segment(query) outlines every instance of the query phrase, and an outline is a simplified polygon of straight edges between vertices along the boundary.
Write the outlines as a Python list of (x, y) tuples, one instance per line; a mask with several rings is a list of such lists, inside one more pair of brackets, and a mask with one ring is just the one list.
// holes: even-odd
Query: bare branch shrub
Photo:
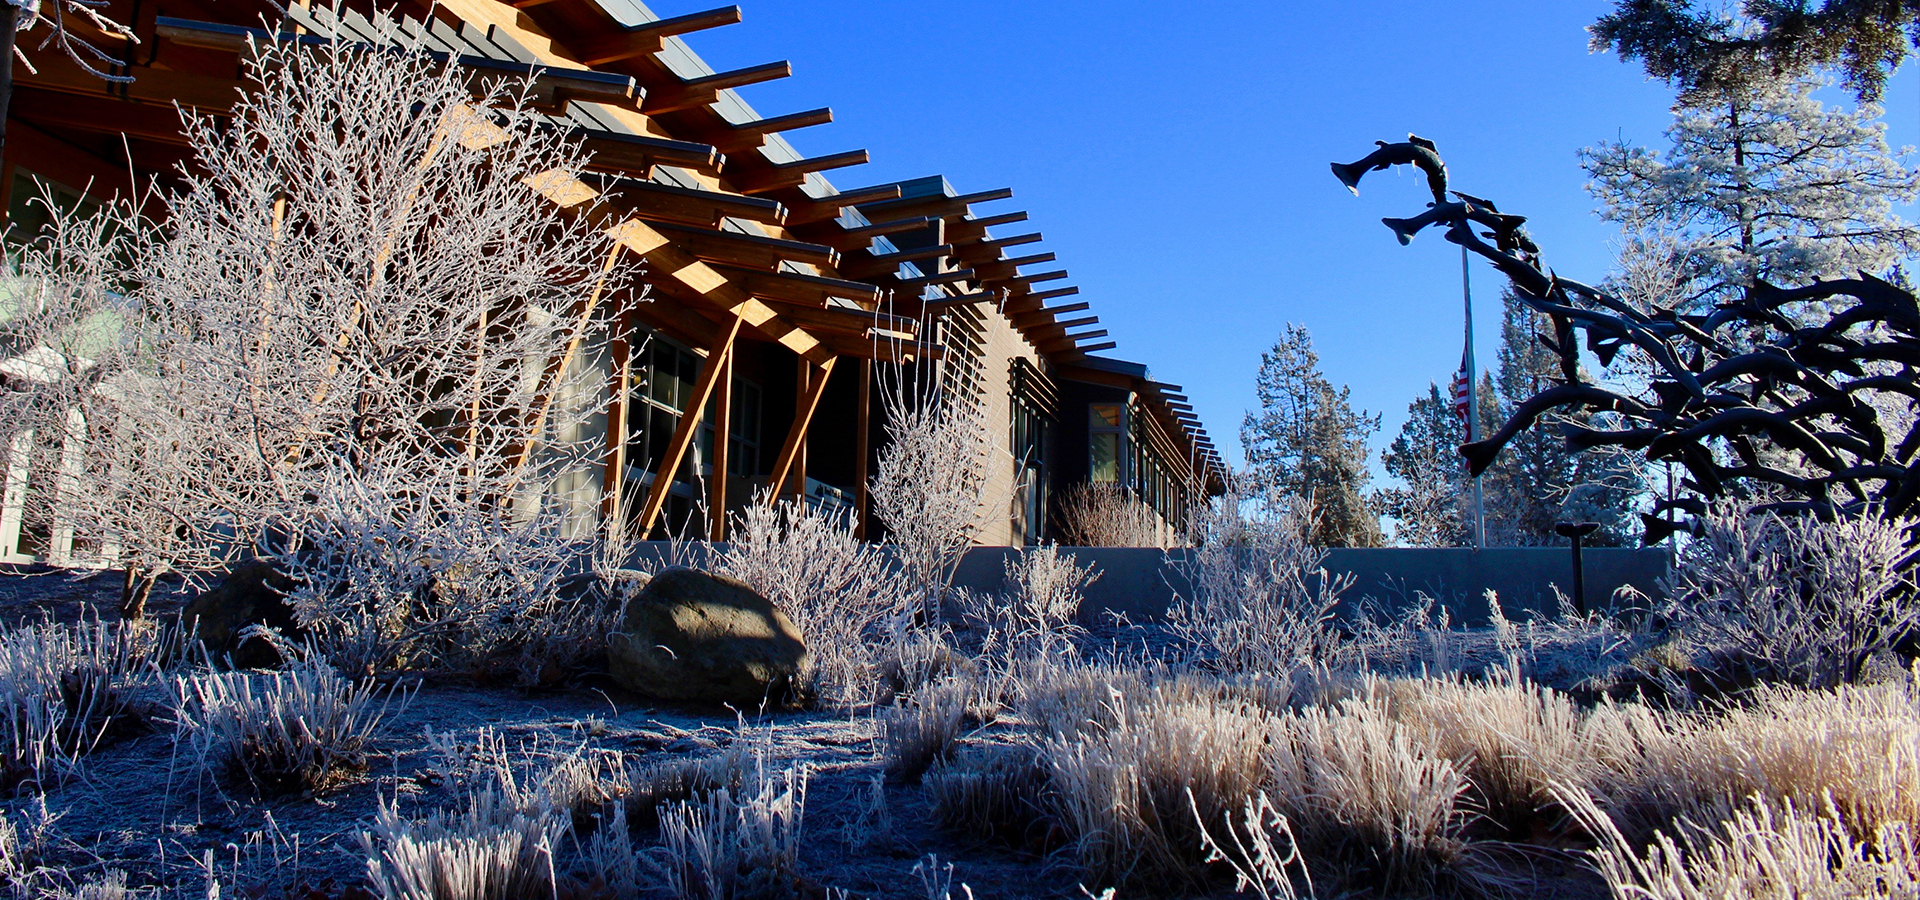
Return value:
[[(158, 196), (165, 224), (148, 223), (122, 204), (91, 224), (68, 212), (56, 217), (53, 241), (25, 256), (21, 272), (40, 313), (32, 340), (59, 375), (34, 381), (35, 432), (43, 442), (58, 434), (87, 466), (55, 506), (79, 534), (95, 535), (142, 567), (207, 571), (241, 556), (283, 555), (289, 575), (307, 582), (313, 622), (363, 613), (346, 603), (352, 581), (416, 581), (425, 567), (451, 619), (485, 620), (503, 608), (536, 612), (521, 624), (551, 622), (548, 574), (580, 549), (564, 540), (519, 541), (530, 524), (584, 538), (586, 515), (568, 519), (550, 488), (561, 473), (585, 464), (598, 344), (632, 296), (629, 268), (590, 216), (570, 216), (540, 191), (573, 183), (586, 161), (578, 144), (531, 107), (524, 85), (503, 79), (474, 94), (466, 71), (418, 51), (365, 52), (340, 41), (313, 49), (290, 42), (261, 46), (244, 65), (259, 89), (238, 98), (231, 119), (189, 117), (184, 127), (194, 158), (181, 172), (181, 189)], [(546, 669), (580, 633), (529, 633), (512, 652), (523, 657), (520, 670)], [(446, 637), (460, 629), (491, 653), (500, 629), (474, 631), (435, 614), (426, 622)], [(72, 346), (74, 335), (112, 338), (99, 353)], [(330, 553), (300, 555), (307, 542), (331, 543)], [(409, 541), (375, 552), (400, 527)]]
[(365, 769), (373, 741), (392, 701), (371, 680), (350, 683), (322, 661), (307, 659), (274, 673), (210, 672), (175, 679), (175, 723), (202, 763), (239, 780), (261, 795), (321, 791), (336, 783), (344, 774)]
[(966, 615), (983, 626), (986, 634), (982, 650), (984, 655), (1008, 661), (1072, 650), (1072, 638), (1086, 631), (1076, 620), (1084, 600), (1083, 590), (1101, 577), (1091, 563), (1080, 565), (1071, 553), (1062, 553), (1058, 545), (1046, 544), (1011, 555), (1004, 563), (1004, 595), (981, 594), (973, 598)]
[(403, 668), (433, 667), (477, 674), (504, 674), (523, 684), (549, 683), (557, 671), (578, 665), (613, 624), (619, 610), (596, 605), (589, 591), (566, 596), (557, 589), (588, 550), (588, 542), (561, 537), (559, 520), (549, 514), (513, 519), (506, 511), (459, 504), (436, 510), (417, 502), (422, 485), (401, 485), (402, 475), (364, 480), (344, 472), (315, 488), (319, 503), (332, 514), (309, 525), (299, 548), (282, 553), (275, 564), (299, 579), (289, 598), (302, 627), (326, 657), (350, 672), (369, 674)]
[(1170, 545), (1170, 530), (1153, 510), (1116, 483), (1088, 483), (1074, 485), (1060, 500), (1058, 515), (1063, 529), (1063, 539), (1070, 546), (1101, 547), (1165, 547)]
[(990, 499), (987, 495), (993, 449), (986, 407), (970, 393), (947, 384), (947, 369), (904, 366), (884, 374), (883, 407), (887, 443), (881, 450), (869, 493), (872, 515), (881, 523), (911, 585), (918, 592), (923, 616), (936, 618), (951, 588), (955, 569), (982, 526)]
[(1818, 688), (1858, 680), (1869, 662), (1920, 627), (1920, 586), (1904, 563), (1910, 551), (1908, 538), (1920, 521), (1863, 516), (1823, 522), (1813, 517), (1786, 518), (1771, 512), (1752, 513), (1721, 503), (1704, 518), (1702, 533), (1688, 546), (1666, 592), (1673, 599), (1667, 611), (1684, 635), (1702, 651), (1713, 654), (1762, 678)]
[(1340, 596), (1352, 583), (1351, 576), (1333, 577), (1322, 566), (1326, 552), (1310, 544), (1314, 526), (1303, 501), (1246, 479), (1234, 479), (1225, 495), (1194, 512), (1194, 547), (1178, 566), (1187, 586), (1166, 614), (1169, 631), (1185, 646), (1189, 660), (1220, 671), (1283, 673), (1302, 664), (1339, 659), (1341, 641), (1331, 621)]
[(872, 699), (878, 650), (896, 634), (915, 601), (881, 548), (855, 538), (850, 517), (818, 511), (802, 503), (775, 500), (763, 494), (738, 515), (732, 541), (716, 562), (717, 570), (745, 582), (787, 614), (807, 642), (810, 671), (802, 674), (816, 697), (836, 705), (852, 705)]

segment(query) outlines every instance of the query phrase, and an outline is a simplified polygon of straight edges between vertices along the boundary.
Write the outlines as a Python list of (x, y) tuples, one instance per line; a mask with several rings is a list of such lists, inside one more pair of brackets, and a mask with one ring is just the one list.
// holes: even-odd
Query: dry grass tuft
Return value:
[(132, 625), (109, 625), (95, 620), (72, 625), (45, 623), (0, 629), (0, 790), (45, 789), (79, 769), (82, 756), (117, 734), (144, 727), (144, 716), (132, 697), (137, 690), (157, 680), (157, 631)]
[(1886, 825), (1862, 838), (1842, 824), (1835, 809), (1812, 815), (1790, 801), (1776, 805), (1756, 796), (1712, 826), (1692, 825), (1678, 838), (1660, 831), (1644, 852), (1637, 852), (1584, 792), (1563, 791), (1561, 801), (1602, 843), (1591, 855), (1612, 896), (1618, 900), (1843, 900), (1908, 897), (1920, 894), (1920, 861), (1911, 832), (1903, 825)]
[(1071, 834), (1074, 855), (1093, 876), (1112, 882), (1187, 881), (1203, 856), (1194, 809), (1202, 821), (1213, 822), (1266, 784), (1269, 770), (1267, 748), (1276, 719), (1245, 701), (1200, 699), (1114, 691), (1102, 719), (1089, 719), (1080, 730), (1043, 738), (1041, 745), (1050, 776), (1056, 813)]
[(1605, 765), (1596, 773), (1594, 792), (1627, 836), (1640, 840), (1682, 818), (1697, 822), (1719, 821), (1730, 802), (1756, 795), (1774, 805), (1790, 803), (1803, 810), (1829, 808), (1853, 834), (1870, 835), (1893, 825), (1920, 830), (1920, 689), (1910, 682), (1811, 691), (1777, 686), (1760, 692), (1752, 705), (1715, 714), (1660, 714), (1639, 705), (1604, 705), (1591, 714), (1588, 729), (1596, 757)]
[(1469, 683), (1456, 677), (1394, 680), (1378, 683), (1378, 692), (1390, 717), (1407, 728), (1420, 746), (1450, 761), (1469, 778), (1471, 805), (1510, 836), (1525, 837), (1554, 803), (1551, 792), (1554, 784), (1586, 784), (1594, 766), (1582, 728), (1582, 718), (1569, 697), (1526, 682), (1510, 670), (1485, 683)]
[(701, 798), (666, 804), (659, 812), (661, 844), (653, 853), (654, 864), (675, 896), (689, 900), (770, 900), (798, 897), (802, 886), (796, 872), (810, 771), (804, 766), (771, 773), (762, 757), (751, 782), (738, 793), (722, 787)]
[(382, 802), (371, 830), (359, 833), (370, 883), (381, 900), (514, 900), (555, 895), (554, 847), (567, 828), (566, 817), (545, 805), (521, 806), (503, 791), (490, 787), (470, 795), (464, 812), (451, 816), (440, 810), (421, 822), (404, 819), (395, 806)]
[(885, 771), (888, 777), (896, 781), (915, 782), (936, 761), (947, 756), (967, 719), (970, 700), (974, 693), (973, 685), (965, 678), (950, 678), (919, 691), (911, 701), (883, 712), (879, 718), (879, 732)]
[(389, 691), (385, 698), (370, 679), (353, 684), (319, 660), (307, 660), (274, 673), (210, 672), (175, 679), (175, 721), (203, 764), (247, 784), (253, 792), (263, 795), (321, 791), (337, 782), (344, 774), (365, 769), (373, 740), (394, 696)]
[(932, 816), (939, 825), (968, 834), (994, 839), (1014, 847), (1050, 851), (1053, 830), (1042, 798), (1050, 783), (1050, 770), (1035, 748), (1022, 745), (997, 744), (964, 748), (929, 772), (924, 782), (932, 803)]

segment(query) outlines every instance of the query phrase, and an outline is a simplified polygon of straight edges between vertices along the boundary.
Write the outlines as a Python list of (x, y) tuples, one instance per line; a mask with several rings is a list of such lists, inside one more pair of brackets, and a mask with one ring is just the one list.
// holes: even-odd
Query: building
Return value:
[[(723, 524), (694, 521), (698, 509), (736, 509), (768, 485), (865, 516), (865, 487), (884, 433), (875, 401), (877, 365), (932, 367), (987, 407), (994, 439), (994, 495), (1011, 498), (980, 537), (986, 543), (1021, 544), (1056, 536), (1055, 499), (1075, 483), (1110, 482), (1129, 489), (1174, 528), (1191, 502), (1221, 489), (1224, 467), (1179, 387), (1152, 380), (1145, 366), (1095, 355), (1114, 348), (1061, 270), (1036, 271), (1055, 256), (1033, 250), (1041, 235), (1016, 232), (1026, 213), (1004, 209), (1010, 189), (962, 192), (938, 176), (842, 191), (822, 174), (866, 162), (865, 150), (804, 158), (780, 135), (832, 120), (826, 108), (763, 118), (736, 91), (789, 73), (786, 62), (715, 73), (681, 36), (740, 20), (738, 6), (661, 18), (635, 0), (452, 0), (348, 4), (341, 12), (305, 3), (284, 14), (260, 0), (115, 0), (108, 14), (134, 27), (140, 44), (115, 44), (127, 84), (103, 82), (57, 54), (40, 54), (35, 74), (16, 68), (1, 186), (14, 225), (31, 229), (36, 212), (23, 203), (37, 177), (77, 204), (92, 186), (166, 174), (187, 156), (174, 104), (217, 116), (231, 104), (248, 41), (329, 38), (378, 45), (414, 40), (480, 73), (532, 74), (544, 110), (592, 150), (596, 176), (616, 185), (623, 245), (646, 260), (653, 302), (639, 305), (630, 324), (648, 337), (590, 362), (607, 375), (596, 426), (605, 430), (603, 463), (552, 488), (587, 520), (623, 511), (640, 534), (690, 526), (720, 536)], [(21, 506), (32, 493), (27, 472), (10, 467), (0, 528), (0, 559), (72, 557), (72, 536), (22, 527)]]

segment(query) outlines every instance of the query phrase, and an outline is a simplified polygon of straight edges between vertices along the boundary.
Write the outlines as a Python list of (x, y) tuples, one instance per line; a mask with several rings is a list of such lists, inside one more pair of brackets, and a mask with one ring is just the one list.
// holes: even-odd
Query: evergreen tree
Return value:
[(1464, 511), (1463, 495), (1466, 479), (1464, 461), (1457, 449), (1466, 439), (1466, 429), (1449, 396), (1444, 398), (1438, 386), (1430, 382), (1428, 392), (1409, 405), (1409, 418), (1382, 456), (1383, 468), (1402, 485), (1385, 488), (1374, 494), (1375, 507), (1395, 520), (1394, 537), (1396, 544), (1418, 547), (1449, 547), (1470, 545), (1471, 535)]
[(1379, 428), (1379, 417), (1352, 410), (1347, 387), (1336, 388), (1321, 374), (1308, 329), (1290, 323), (1272, 349), (1264, 354), (1255, 387), (1261, 410), (1247, 413), (1240, 433), (1250, 468), (1256, 477), (1288, 494), (1306, 498), (1315, 521), (1314, 543), (1323, 546), (1377, 546), (1382, 542), (1377, 518), (1364, 495), (1370, 475), (1366, 463), (1368, 438)]
[(1673, 145), (1662, 154), (1623, 143), (1606, 143), (1581, 151), (1582, 166), (1592, 178), (1587, 189), (1601, 202), (1600, 216), (1620, 224), (1634, 248), (1658, 247), (1684, 285), (1675, 298), (1697, 310), (1737, 294), (1757, 281), (1796, 285), (1820, 277), (1851, 276), (1860, 271), (1883, 273), (1898, 261), (1920, 251), (1920, 232), (1892, 212), (1894, 202), (1911, 202), (1920, 192), (1920, 173), (1904, 167), (1887, 146), (1878, 108), (1869, 104), (1853, 111), (1827, 107), (1810, 96), (1821, 82), (1805, 77), (1757, 79), (1719, 91), (1708, 104), (1678, 107), (1668, 133)]
[[(1576, 452), (1567, 448), (1562, 426), (1592, 426), (1593, 413), (1572, 415), (1556, 413), (1544, 416), (1531, 428), (1516, 436), (1482, 477), (1489, 546), (1535, 546), (1559, 543), (1554, 524), (1570, 521), (1596, 522), (1602, 526), (1588, 542), (1596, 547), (1628, 545), (1636, 533), (1635, 500), (1646, 489), (1638, 458), (1612, 447)], [(1525, 305), (1509, 290), (1503, 294), (1502, 330), (1496, 379), (1485, 388), (1499, 406), (1495, 422), (1505, 421), (1527, 399), (1559, 381), (1559, 358), (1535, 337), (1548, 327), (1545, 317)]]
[(1722, 2), (1701, 10), (1693, 0), (1617, 0), (1615, 11), (1590, 26), (1593, 50), (1614, 50), (1624, 59), (1640, 59), (1649, 75), (1676, 83), (1686, 100), (1740, 86), (1755, 79), (1802, 74), (1818, 68), (1838, 66), (1861, 101), (1878, 99), (1888, 74), (1899, 67), (1912, 45), (1920, 48), (1920, 0), (1823, 0), (1816, 9), (1809, 0), (1742, 0), (1742, 16), (1726, 15)]

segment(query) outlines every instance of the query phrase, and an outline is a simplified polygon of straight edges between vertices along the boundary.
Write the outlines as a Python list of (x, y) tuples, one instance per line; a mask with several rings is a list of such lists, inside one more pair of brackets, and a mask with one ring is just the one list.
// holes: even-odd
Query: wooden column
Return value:
[(650, 535), (663, 507), (672, 483), (700, 425), (708, 402), (732, 352), (744, 320), (736, 316), (725, 333), (711, 349), (700, 370), (692, 395), (688, 398), (650, 489), (640, 518), (639, 533), (642, 537)]
[(868, 504), (868, 484), (870, 477), (870, 410), (872, 398), (873, 360), (864, 358), (860, 363), (856, 407), (855, 442), (855, 489), (854, 532), (856, 538), (865, 539)]
[[(794, 421), (786, 438), (772, 473), (769, 498), (775, 498), (781, 495), (790, 475), (796, 473), (796, 465), (804, 451), (804, 447), (811, 419), (823, 395), (832, 370), (838, 358), (834, 357), (821, 364), (816, 372), (809, 372), (805, 391), (800, 398)], [(797, 493), (804, 494), (804, 475), (802, 470)]]
[(624, 502), (631, 409), (633, 355), (631, 315), (622, 316), (621, 327), (610, 342), (609, 353), (614, 369), (609, 381), (610, 398), (606, 411), (606, 430), (603, 457), (603, 490), (601, 513), (606, 537), (611, 542), (618, 542), (625, 534)]
[[(802, 426), (800, 442), (796, 446), (792, 465), (793, 477), (784, 484), (789, 487), (788, 493), (792, 499), (798, 500), (804, 498), (807, 467), (807, 443), (808, 427)], [(805, 358), (796, 358), (795, 423), (810, 416), (806, 408), (812, 387), (813, 367)]]
[(708, 511), (710, 540), (723, 541), (726, 535), (727, 483), (730, 458), (730, 439), (735, 361), (734, 354), (728, 353), (719, 377), (715, 403), (715, 440), (713, 452), (713, 472), (709, 486)]

